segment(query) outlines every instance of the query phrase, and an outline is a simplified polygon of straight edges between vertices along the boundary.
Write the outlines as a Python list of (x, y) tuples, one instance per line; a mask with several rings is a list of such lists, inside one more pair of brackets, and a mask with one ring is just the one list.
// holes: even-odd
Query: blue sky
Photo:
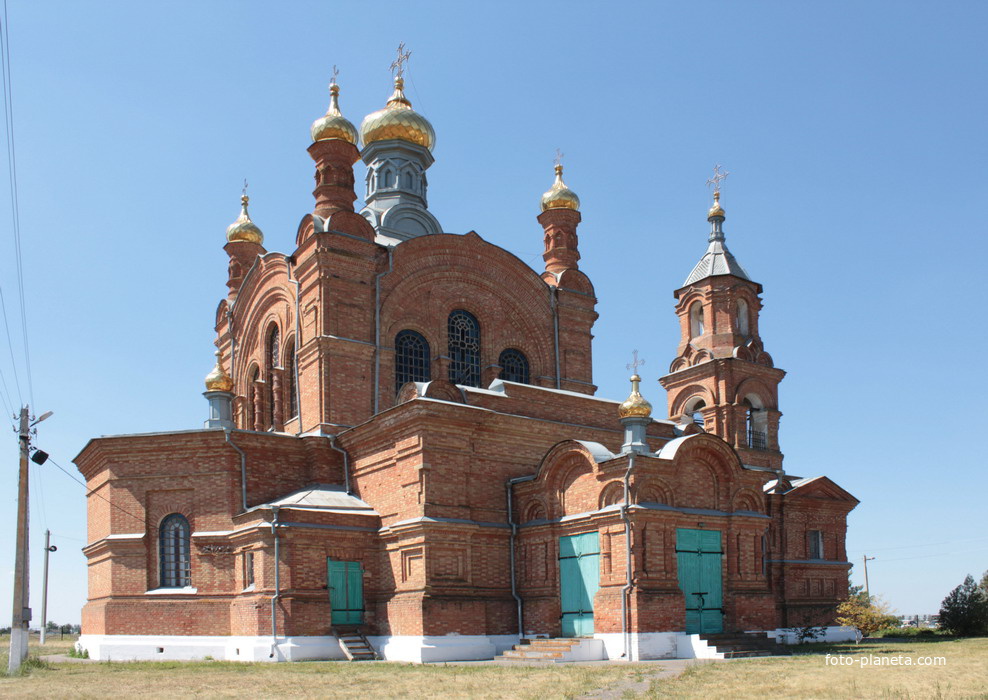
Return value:
[[(21, 227), (35, 411), (55, 410), (35, 442), (66, 470), (89, 438), (100, 435), (200, 427), (207, 414), (201, 378), (211, 369), (214, 310), (226, 291), (225, 227), (237, 216), (241, 183), (250, 180), (251, 212), (271, 250), (291, 251), (298, 222), (312, 207), (308, 125), (325, 112), (332, 65), (340, 66), (341, 109), (356, 124), (390, 95), (390, 63), (399, 40), (412, 50), (406, 93), (437, 130), (436, 163), (430, 171), (430, 207), (448, 232), (475, 231), (541, 269), (538, 199), (551, 183), (554, 149), (565, 152), (566, 182), (582, 197), (581, 267), (594, 282), (599, 300), (593, 363), (600, 396), (624, 398), (631, 350), (645, 357), (643, 392), (658, 407), (666, 403), (656, 379), (667, 371), (678, 342), (672, 295), (705, 249), (711, 166), (721, 162), (731, 173), (723, 193), (728, 244), (752, 277), (763, 284), (762, 340), (786, 375), (780, 391), (781, 439), (788, 472), (805, 476), (825, 474), (862, 500), (849, 519), (848, 550), (859, 583), (861, 555), (868, 553), (871, 586), (902, 613), (931, 613), (964, 576), (988, 570), (983, 443), (986, 333), (984, 263), (986, 65), (981, 29), (988, 19), (984, 3), (829, 2), (501, 3), (24, 2), (10, 1), (9, 30)], [(85, 596), (85, 501), (83, 489), (50, 464), (32, 468), (32, 601), (39, 619), (41, 540), (46, 526), (55, 534), (49, 619), (77, 622)], [(0, 352), (11, 403), (27, 400), (8, 196), (0, 199), (0, 274), (18, 367)], [(2, 488), (14, 526), (16, 440), (11, 433)], [(13, 554), (8, 539), (0, 548), (0, 601), (9, 600)]]

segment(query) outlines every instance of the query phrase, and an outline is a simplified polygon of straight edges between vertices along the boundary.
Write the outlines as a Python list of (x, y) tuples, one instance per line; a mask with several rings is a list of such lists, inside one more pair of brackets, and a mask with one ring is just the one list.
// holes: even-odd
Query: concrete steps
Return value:
[(522, 639), (520, 643), (494, 659), (499, 662), (521, 662), (550, 664), (577, 661), (600, 660), (604, 659), (604, 651), (603, 644), (599, 640), (587, 638), (537, 638), (533, 639)]
[(714, 649), (719, 658), (742, 658), (792, 655), (788, 648), (778, 644), (764, 633), (720, 633), (718, 634), (702, 634), (698, 637)]

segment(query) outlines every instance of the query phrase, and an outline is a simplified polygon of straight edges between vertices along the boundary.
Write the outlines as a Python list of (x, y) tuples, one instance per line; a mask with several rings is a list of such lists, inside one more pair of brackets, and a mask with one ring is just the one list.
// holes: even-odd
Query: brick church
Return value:
[[(434, 129), (405, 97), (400, 68), (389, 100), (357, 128), (341, 114), (335, 80), (328, 110), (311, 128), (315, 181), (313, 210), (300, 220), (293, 253), (268, 252), (243, 196), (242, 212), (226, 233), (229, 291), (215, 312), (217, 363), (205, 381), (209, 415), (204, 429), (93, 438), (75, 460), (88, 485), (88, 595), (80, 644), (95, 658), (329, 659), (350, 655), (346, 635), (363, 636), (380, 658), (417, 661), (493, 658), (525, 637), (586, 639), (589, 657), (630, 660), (705, 655), (704, 634), (762, 631), (778, 638), (794, 627), (833, 624), (833, 610), (847, 592), (846, 516), (858, 501), (827, 477), (799, 478), (784, 471), (779, 439), (778, 385), (783, 378), (758, 333), (762, 291), (726, 247), (719, 191), (708, 214), (708, 248), (674, 294), (681, 339), (661, 384), (668, 394), (666, 418), (655, 417), (635, 375), (625, 401), (596, 397), (591, 362), (596, 289), (579, 265), (580, 198), (564, 183), (562, 166), (540, 202), (545, 268), (539, 272), (477, 233), (447, 233), (428, 206), (426, 172), (433, 163)], [(355, 163), (365, 170), (364, 208), (355, 211)], [(827, 627), (832, 640), (847, 630)]]

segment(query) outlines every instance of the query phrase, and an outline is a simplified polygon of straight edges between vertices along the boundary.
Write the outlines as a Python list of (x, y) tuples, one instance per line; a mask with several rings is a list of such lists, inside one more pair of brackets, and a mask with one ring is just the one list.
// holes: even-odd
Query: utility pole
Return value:
[(46, 529), (45, 538), (43, 577), (42, 604), (41, 618), (40, 645), (46, 644), (47, 612), (48, 577), (49, 565), (49, 556), (51, 552), (57, 551), (57, 547), (50, 544), (50, 530)]
[(865, 593), (867, 598), (870, 604), (870, 590), (869, 586), (868, 577), (867, 562), (876, 558), (863, 555), (864, 581), (865, 579)]
[(28, 495), (29, 424), (29, 408), (25, 405), (21, 410), (18, 436), (19, 440), (19, 466), (17, 522), (15, 546), (16, 550), (13, 595), (13, 605), (8, 667), (8, 672), (12, 674), (18, 670), (28, 654), (28, 637), (31, 614), (29, 607)]

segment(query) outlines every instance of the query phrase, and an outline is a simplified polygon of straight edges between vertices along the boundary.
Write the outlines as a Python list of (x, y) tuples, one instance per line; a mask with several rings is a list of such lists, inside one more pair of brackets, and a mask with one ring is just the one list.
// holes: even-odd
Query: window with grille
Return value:
[(456, 310), (451, 313), (448, 320), (448, 353), (450, 358), (449, 379), (452, 383), (476, 387), (480, 385), (480, 331), (478, 322), (474, 316), (464, 310)]
[(427, 341), (419, 332), (408, 330), (397, 333), (395, 340), (395, 393), (399, 391), (403, 385), (410, 381), (421, 382), (428, 382), (431, 378), (431, 364), (430, 349)]
[(527, 358), (521, 351), (514, 349), (506, 349), (500, 353), (498, 364), (502, 367), (500, 374), (500, 378), (508, 381), (527, 384), (530, 382), (529, 369), (529, 364)]
[(243, 570), (244, 588), (247, 589), (253, 588), (255, 583), (254, 574), (254, 551), (248, 551), (244, 553), (243, 560), (244, 572)]
[(159, 529), (160, 577), (160, 586), (164, 588), (178, 588), (191, 586), (190, 526), (187, 518), (178, 513), (167, 516), (162, 522)]
[(266, 379), (268, 383), (267, 392), (267, 414), (266, 418), (268, 426), (273, 428), (275, 420), (274, 382), (272, 378), (272, 369), (279, 367), (279, 354), (280, 334), (277, 326), (273, 326), (268, 337), (268, 343), (266, 356), (267, 368)]
[(296, 379), (296, 354), (294, 345), (291, 345), (286, 354), (286, 364), (288, 399), (288, 419), (298, 416), (299, 410), (298, 403), (298, 389)]

